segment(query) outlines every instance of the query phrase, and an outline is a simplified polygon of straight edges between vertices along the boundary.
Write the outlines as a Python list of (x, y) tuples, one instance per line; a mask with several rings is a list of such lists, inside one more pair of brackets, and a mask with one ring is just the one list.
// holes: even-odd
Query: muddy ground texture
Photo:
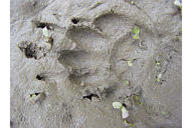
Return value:
[[(181, 31), (181, 13), (175, 5), (173, 0), (134, 0), (133, 2), (129, 0), (100, 0), (96, 1), (88, 0), (11, 0), (11, 88), (10, 93), (11, 103), (11, 109), (10, 122), (11, 128), (181, 128)], [(112, 103), (116, 101), (121, 102), (125, 108), (129, 111), (129, 117), (122, 119), (120, 110), (112, 108)], [(132, 31), (134, 27), (140, 28), (139, 39), (132, 39)], [(48, 38), (44, 36), (42, 31), (46, 28), (49, 34)]]

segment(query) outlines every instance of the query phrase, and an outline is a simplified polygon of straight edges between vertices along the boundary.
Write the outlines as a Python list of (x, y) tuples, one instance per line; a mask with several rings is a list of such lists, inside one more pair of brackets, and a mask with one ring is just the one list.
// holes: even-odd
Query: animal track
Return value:
[[(66, 35), (72, 42), (76, 44), (76, 49), (72, 50), (66, 50), (62, 51), (58, 61), (65, 66), (69, 66), (72, 69), (69, 76), (69, 79), (73, 84), (80, 85), (79, 88), (90, 86), (90, 88), (94, 88), (101, 84), (108, 84), (105, 82), (116, 81), (119, 85), (121, 80), (126, 78), (131, 79), (133, 83), (136, 81), (142, 83), (142, 71), (148, 67), (144, 67), (145, 59), (149, 57), (155, 48), (156, 39), (155, 38), (155, 34), (150, 33), (149, 29), (150, 27), (143, 27), (143, 24), (136, 24), (135, 21), (123, 15), (109, 12), (109, 13), (102, 14), (93, 20), (93, 28), (89, 26), (74, 26), (67, 30)], [(111, 90), (112, 84), (108, 87), (98, 93), (97, 91), (93, 91), (93, 92), (84, 96), (86, 98), (90, 99), (96, 95), (100, 98), (110, 96), (110, 92), (115, 90)], [(134, 26), (138, 26), (140, 29), (140, 41), (134, 40), (131, 36), (131, 32)], [(132, 67), (129, 67), (126, 61), (120, 61), (132, 58), (136, 59)], [(113, 94), (118, 97), (118, 92)]]
[[(175, 21), (168, 17), (172, 16), (163, 13), (161, 9), (164, 5), (161, 1), (157, 2), (152, 1), (148, 2), (135, 1), (125, 2), (125, 0), (115, 1), (108, 0), (95, 2), (86, 0), (74, 1), (65, 1), (51, 0), (46, 0), (42, 2), (39, 0), (25, 1), (21, 0), (19, 8), (13, 13), (11, 26), (12, 38), (14, 45), (11, 42), (11, 48), (15, 46), (15, 41), (25, 38), (25, 40), (18, 43), (18, 48), (11, 51), (12, 67), (12, 88), (11, 92), (12, 96), (12, 123), (13, 127), (17, 127), (14, 112), (19, 110), (26, 117), (26, 121), (19, 121), (25, 125), (18, 124), (18, 127), (85, 127), (101, 127), (96, 124), (101, 124), (102, 127), (122, 127), (126, 121), (133, 123), (135, 127), (139, 127), (138, 123), (142, 122), (152, 127), (150, 120), (154, 118), (158, 120), (159, 115), (152, 116), (142, 111), (143, 105), (148, 104), (157, 108), (160, 104), (164, 105), (177, 106), (168, 103), (167, 97), (173, 97), (178, 95), (175, 85), (179, 88), (180, 82), (178, 78), (180, 74), (178, 69), (180, 60), (176, 58), (178, 52), (171, 48), (166, 49), (163, 45), (175, 45), (172, 43), (179, 40), (180, 35), (172, 42), (168, 43), (167, 39), (172, 38), (174, 31), (177, 35), (177, 31), (180, 27), (176, 16), (174, 16)], [(123, 122), (111, 105), (112, 101), (120, 101), (130, 112), (130, 117)], [(156, 84), (154, 87), (155, 76), (163, 75), (160, 82), (166, 81), (165, 83), (170, 86), (162, 87)], [(139, 39), (133, 39), (133, 29), (136, 25), (139, 29)], [(171, 13), (173, 10), (167, 6), (174, 6), (171, 2), (165, 3), (168, 5), (164, 8)], [(154, 56), (162, 52), (162, 58), (155, 60)], [(142, 93), (134, 91), (135, 87), (141, 87)], [(28, 104), (25, 95), (30, 98), (28, 100), (35, 104)], [(22, 53), (26, 58), (19, 56), (15, 56)], [(27, 90), (31, 88), (33, 90), (26, 94)], [(171, 21), (166, 28), (166, 21)], [(138, 104), (137, 108), (132, 104)], [(157, 69), (155, 64), (160, 66)], [(146, 118), (149, 115), (150, 119)]]
[[(101, 31), (101, 33), (99, 33), (91, 28), (87, 27), (80, 27), (74, 26), (68, 30), (66, 36), (71, 40), (77, 45), (77, 49), (75, 50), (66, 50), (62, 51), (60, 56), (59, 59), (60, 63), (64, 65), (64, 66), (68, 66), (72, 68), (72, 72), (70, 74), (69, 78), (72, 83), (79, 84), (79, 85), (83, 83), (86, 85), (94, 84), (92, 85), (98, 84), (107, 80), (110, 76), (114, 74), (116, 72), (111, 71), (110, 67), (111, 63), (111, 56), (112, 56), (116, 57), (113, 55), (116, 54), (114, 47), (115, 43), (120, 45), (123, 43), (121, 38), (124, 38), (129, 36), (129, 31), (130, 33), (133, 25), (134, 25), (133, 21), (130, 21), (123, 16), (111, 13), (107, 14), (105, 14), (100, 16), (93, 21), (93, 23), (97, 29)], [(122, 46), (125, 45), (124, 43)]]
[[(130, 37), (130, 33), (132, 29), (135, 25), (134, 20), (132, 20), (123, 15), (110, 12), (111, 13), (106, 13), (102, 14), (93, 20), (92, 26), (84, 24), (78, 24), (80, 20), (76, 18), (71, 18), (72, 25), (66, 32), (66, 36), (71, 42), (71, 43), (75, 44), (75, 48), (66, 50), (59, 51), (60, 55), (58, 59), (60, 63), (65, 67), (72, 68), (69, 72), (69, 80), (73, 83), (77, 85), (81, 85), (82, 84), (86, 86), (89, 85), (97, 85), (101, 83), (105, 83), (112, 76), (111, 80), (117, 79), (117, 81), (121, 79), (121, 73), (127, 70), (128, 67), (119, 72), (116, 71), (120, 68), (118, 66), (119, 60), (123, 59), (122, 56), (129, 57), (133, 57), (139, 55), (132, 52), (137, 49), (136, 44)], [(39, 46), (35, 43), (25, 41), (18, 45), (21, 51), (24, 52), (27, 58), (32, 58), (39, 59), (45, 56), (48, 50)], [(61, 29), (57, 25), (50, 23), (37, 21), (33, 21), (33, 25), (34, 23), (37, 28), (42, 28), (47, 27), (48, 30), (54, 31), (55, 27)], [(41, 80), (45, 79), (42, 75), (37, 75), (35, 79)], [(148, 39), (142, 39), (147, 43)], [(119, 49), (123, 49), (125, 51), (120, 51)], [(142, 34), (145, 34), (144, 30)], [(73, 24), (77, 24), (77, 26)]]

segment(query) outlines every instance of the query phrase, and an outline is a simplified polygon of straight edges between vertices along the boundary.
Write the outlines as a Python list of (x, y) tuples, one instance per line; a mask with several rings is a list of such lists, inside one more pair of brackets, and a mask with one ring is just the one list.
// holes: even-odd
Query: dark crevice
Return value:
[(93, 97), (98, 98), (100, 97), (96, 94), (91, 93), (90, 95), (83, 96), (83, 99), (88, 98), (86, 99), (92, 100)]
[(46, 54), (48, 51), (49, 50), (44, 47), (38, 46), (38, 44), (36, 43), (31, 42), (27, 41), (23, 41), (19, 43), (18, 44), (19, 49), (23, 52), (27, 59), (28, 58), (33, 58), (37, 60), (41, 58), (46, 56)]
[(34, 93), (36, 96), (40, 94), (41, 93)]
[(54, 28), (54, 24), (45, 22), (36, 21), (32, 21), (33, 24), (34, 22), (34, 25), (38, 28), (42, 28), (42, 29), (46, 27), (48, 30), (53, 30)]
[(25, 50), (25, 54), (27, 58), (31, 58), (34, 57), (36, 59), (37, 58), (36, 55), (36, 50), (35, 49), (32, 45), (31, 43)]
[(33, 58), (37, 59), (37, 48), (36, 44), (24, 41), (21, 43), (20, 43), (18, 47), (19, 47), (22, 52), (24, 52), (25, 56), (28, 58)]
[(71, 19), (71, 21), (73, 24), (77, 24), (79, 21), (80, 20), (76, 18), (72, 18), (74, 19)]
[(45, 81), (45, 77), (44, 74), (38, 74), (36, 77), (37, 80), (40, 80)]
[(53, 30), (57, 29), (61, 31), (65, 30), (67, 28), (56, 25), (58, 24), (44, 22), (38, 21), (32, 21), (32, 23), (34, 26), (34, 27), (43, 29), (44, 28), (46, 27), (48, 30)]
[(122, 103), (122, 106), (126, 107), (128, 106), (124, 103)]
[(39, 23), (35, 25), (38, 27), (36, 28), (42, 28), (47, 27), (47, 29), (50, 29), (50, 27), (48, 23)]
[(30, 97), (37, 96), (41, 93), (32, 93), (34, 94), (30, 94)]

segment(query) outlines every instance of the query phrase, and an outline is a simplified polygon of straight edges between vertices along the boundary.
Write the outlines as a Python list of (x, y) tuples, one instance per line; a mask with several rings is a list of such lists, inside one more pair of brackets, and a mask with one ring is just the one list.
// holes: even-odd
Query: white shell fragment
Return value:
[(129, 113), (125, 107), (123, 107), (121, 108), (122, 116), (123, 119), (128, 117), (129, 115)]
[(118, 109), (120, 109), (122, 107), (122, 103), (118, 102), (113, 102), (112, 104), (113, 108)]
[(48, 37), (49, 37), (49, 35), (47, 27), (44, 27), (42, 31), (43, 31), (43, 36)]

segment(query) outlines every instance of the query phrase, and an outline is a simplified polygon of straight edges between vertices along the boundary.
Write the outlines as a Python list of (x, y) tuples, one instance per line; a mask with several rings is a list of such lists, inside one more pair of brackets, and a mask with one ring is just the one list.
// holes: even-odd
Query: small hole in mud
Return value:
[(36, 79), (41, 80), (45, 81), (43, 80), (45, 80), (45, 76), (41, 74), (40, 74), (36, 76)]
[(86, 99), (92, 100), (93, 97), (99, 98), (100, 97), (96, 94), (89, 94), (91, 95), (83, 96), (83, 99), (88, 98)]
[(32, 93), (34, 94), (30, 94), (30, 97), (37, 96), (41, 93)]
[(53, 29), (50, 23), (42, 22), (35, 22), (36, 27), (38, 28), (42, 28), (42, 29), (46, 27), (47, 27), (48, 31), (49, 30)]
[(126, 104), (124, 103), (122, 103), (122, 106), (126, 107)]
[(79, 21), (80, 20), (76, 18), (72, 18), (74, 19), (71, 19), (71, 21), (73, 24), (77, 24)]
[(36, 96), (40, 94), (41, 93), (35, 93)]
[(49, 28), (47, 24), (45, 23), (39, 23), (37, 26), (38, 28), (42, 28), (46, 27)]

